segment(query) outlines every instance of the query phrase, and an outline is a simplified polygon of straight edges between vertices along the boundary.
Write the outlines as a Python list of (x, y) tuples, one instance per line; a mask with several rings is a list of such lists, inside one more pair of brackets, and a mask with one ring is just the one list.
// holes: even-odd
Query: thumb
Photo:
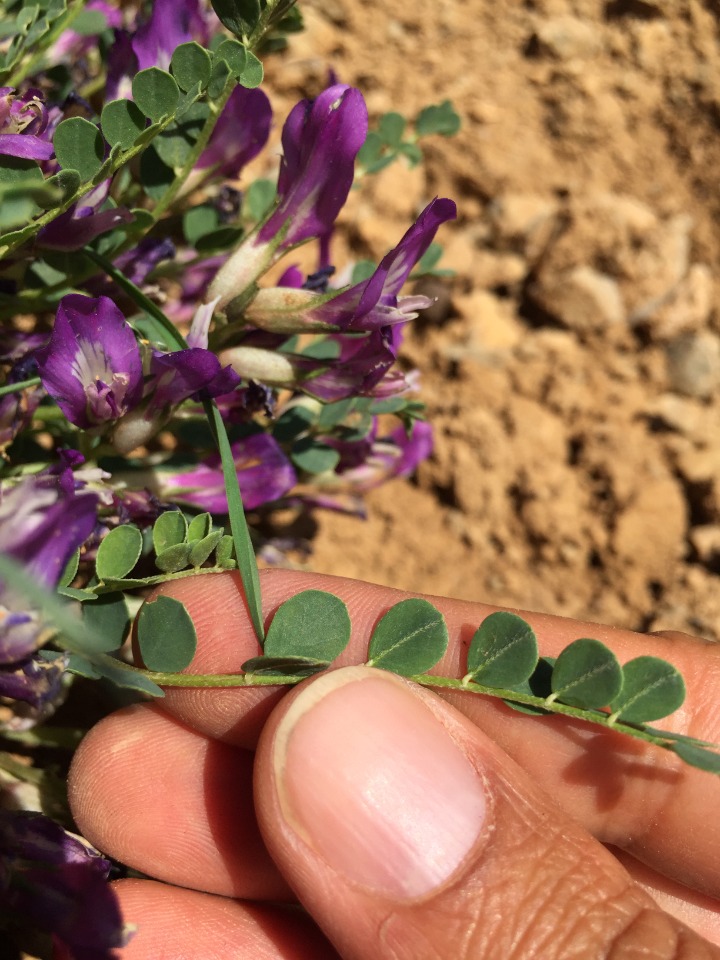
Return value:
[(386, 672), (361, 666), (332, 671), (300, 687), (276, 709), (262, 734), (256, 764), (256, 807), (266, 845), (298, 896), (346, 960), (424, 960), (552, 958), (615, 958), (637, 956), (699, 958), (720, 957), (720, 952), (659, 909), (604, 847), (563, 814), (502, 750), (444, 701)]

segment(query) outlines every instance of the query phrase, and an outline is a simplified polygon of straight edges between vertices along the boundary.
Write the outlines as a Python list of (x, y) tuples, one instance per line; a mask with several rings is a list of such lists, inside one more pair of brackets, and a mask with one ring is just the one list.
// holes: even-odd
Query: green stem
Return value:
[[(472, 682), (452, 678), (423, 674), (406, 678), (420, 685), (437, 689), (470, 692), (543, 709), (550, 712), (602, 726), (606, 728), (667, 749), (671, 749), (671, 743), (660, 735), (648, 732), (641, 728), (612, 720), (609, 714), (578, 708), (555, 701), (550, 703), (544, 698), (509, 690), (488, 687)], [(305, 678), (291, 675), (266, 676), (251, 674), (187, 674), (148, 672), (148, 678), (162, 686), (213, 688), (272, 686), (288, 686), (295, 685)]]
[(31, 387), (39, 386), (42, 380), (38, 377), (34, 377), (26, 380), (0, 386), (0, 397), (4, 396), (8, 394), (18, 392)]
[(151, 211), (156, 222), (171, 205), (179, 192), (185, 184), (207, 144), (223, 109), (238, 83), (231, 77), (226, 84), (219, 99), (209, 104), (210, 108), (210, 113), (192, 149), (189, 153), (184, 164), (177, 172), (172, 182)]

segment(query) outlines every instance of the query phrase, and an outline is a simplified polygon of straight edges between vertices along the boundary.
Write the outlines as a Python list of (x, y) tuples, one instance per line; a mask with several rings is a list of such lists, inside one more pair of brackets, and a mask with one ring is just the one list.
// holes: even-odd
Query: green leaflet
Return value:
[(278, 608), (268, 629), (263, 649), (266, 657), (276, 658), (299, 657), (327, 664), (336, 658), (346, 647), (350, 639), (351, 629), (350, 617), (345, 603), (333, 594), (316, 590), (305, 590), (288, 599)]
[(549, 700), (556, 699), (568, 704), (585, 708), (597, 708), (606, 706), (619, 694), (622, 684), (622, 670), (616, 656), (605, 645), (595, 639), (583, 638), (573, 642), (561, 652), (555, 663), (551, 677), (552, 693)]
[(411, 676), (424, 673), (437, 663), (445, 652), (448, 642), (448, 634), (444, 616), (428, 601), (417, 598), (410, 598), (396, 604), (384, 615), (375, 628), (370, 642), (368, 664), (406, 676)]
[(110, 531), (103, 540), (98, 548), (96, 562), (96, 573), (99, 580), (122, 579), (134, 568), (141, 554), (143, 542), (140, 530), (132, 524), (125, 524)]
[(468, 653), (468, 679), (486, 686), (508, 688), (521, 683), (531, 676), (538, 661), (538, 649), (537, 640), (531, 627), (519, 617), (511, 613), (497, 612), (487, 617), (473, 636)]
[(141, 609), (137, 619), (137, 639), (143, 661), (149, 670), (164, 673), (173, 673), (182, 671), (192, 662), (197, 645), (197, 637), (193, 622), (185, 606), (179, 601), (171, 597), (159, 596), (154, 600), (145, 604)]

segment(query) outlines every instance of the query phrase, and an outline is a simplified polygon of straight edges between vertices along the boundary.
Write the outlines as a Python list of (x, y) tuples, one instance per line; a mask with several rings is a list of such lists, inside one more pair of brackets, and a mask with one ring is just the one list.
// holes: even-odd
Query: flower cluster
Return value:
[[(19, 581), (0, 569), (0, 737), (33, 737), (69, 695), (76, 673), (115, 681), (123, 660), (125, 591), (158, 581), (147, 569), (151, 541), (164, 575), (180, 575), (184, 565), (225, 568), (237, 562), (222, 545), (219, 527), (229, 512), (228, 473), (235, 473), (262, 557), (283, 563), (282, 547), (308, 548), (272, 535), (274, 511), (342, 510), (363, 516), (363, 493), (392, 477), (408, 475), (431, 452), (432, 437), (416, 396), (417, 374), (398, 365), (404, 331), (431, 300), (403, 291), (441, 225), (456, 217), (449, 199), (432, 198), (373, 271), (346, 283), (352, 267), (332, 261), (335, 226), (356, 178), (356, 160), (368, 134), (368, 113), (361, 91), (332, 78), (326, 89), (294, 106), (282, 127), (280, 168), (275, 186), (247, 175), (272, 136), (273, 116), (255, 53), (267, 38), (277, 42), (291, 3), (268, 0), (254, 31), (230, 38), (205, 0), (158, 0), (149, 5), (92, 0), (67, 10), (67, 29), (38, 25), (9, 49), (0, 97), (0, 306), (0, 554), (21, 569)], [(0, 891), (9, 910), (50, 935), (57, 957), (110, 959), (126, 934), (106, 881), (110, 864), (46, 816), (13, 811), (0, 776)], [(96, 651), (69, 643), (75, 623), (89, 636), (106, 609), (119, 611), (120, 634), (113, 649), (105, 635)], [(136, 526), (129, 565), (101, 566), (107, 543), (129, 522)], [(25, 583), (59, 595), (70, 619), (58, 626)], [(150, 527), (167, 514), (193, 533), (162, 546)], [(310, 243), (317, 247), (315, 266), (307, 275), (292, 260), (293, 250)], [(217, 452), (218, 425), (208, 428), (208, 410), (218, 417), (229, 442), (223, 457)], [(137, 563), (134, 581), (125, 575)]]

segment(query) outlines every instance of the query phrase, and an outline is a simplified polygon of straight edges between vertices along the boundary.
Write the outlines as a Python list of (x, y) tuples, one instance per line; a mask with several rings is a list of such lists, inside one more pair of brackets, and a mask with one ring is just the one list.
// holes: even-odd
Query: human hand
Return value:
[[(659, 749), (560, 717), (531, 718), (476, 694), (450, 693), (442, 699), (379, 670), (352, 668), (323, 674), (295, 689), (170, 689), (164, 701), (122, 710), (96, 725), (80, 747), (70, 775), (71, 803), (82, 833), (105, 852), (162, 881), (124, 880), (115, 885), (128, 921), (138, 924), (138, 933), (121, 954), (124, 960), (172, 960), (247, 957), (256, 960), (389, 960), (599, 957), (720, 958), (720, 950), (682, 926), (688, 924), (716, 945), (720, 939), (720, 824), (717, 815), (720, 781)], [(720, 647), (677, 635), (652, 637), (540, 615), (524, 615), (535, 629), (543, 655), (553, 656), (577, 636), (595, 635), (625, 660), (650, 651), (676, 664), (687, 680), (689, 699), (664, 726), (716, 742), (720, 737), (716, 692), (720, 678)], [(257, 650), (237, 578), (229, 574), (174, 581), (161, 589), (185, 602), (196, 624), (199, 641), (193, 672), (235, 672)], [(348, 603), (355, 633), (337, 666), (363, 663), (375, 621), (404, 594), (368, 584), (272, 570), (262, 575), (266, 612), (302, 588), (329, 589)], [(461, 677), (465, 649), (478, 623), (493, 609), (484, 605), (432, 598), (448, 620), (449, 651), (432, 672)], [(291, 905), (299, 899), (316, 923)]]

